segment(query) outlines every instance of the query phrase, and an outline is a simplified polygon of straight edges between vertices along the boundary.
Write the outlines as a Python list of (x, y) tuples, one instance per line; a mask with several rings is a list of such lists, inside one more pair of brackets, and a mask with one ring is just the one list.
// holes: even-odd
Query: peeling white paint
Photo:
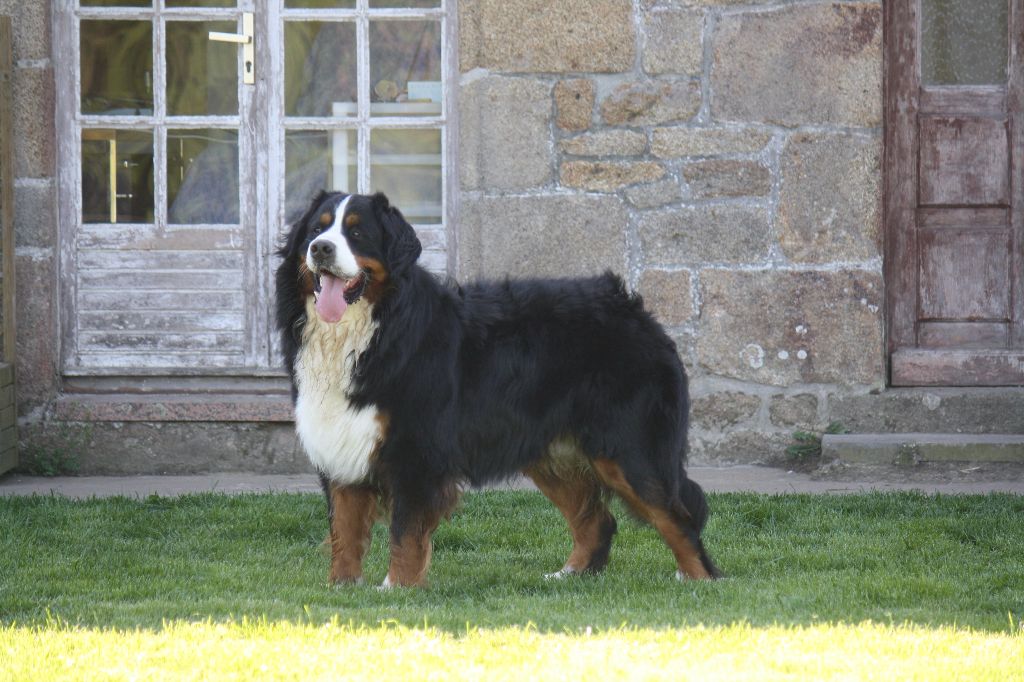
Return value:
[(941, 403), (941, 399), (938, 395), (931, 393), (926, 393), (922, 399), (923, 404), (928, 410), (933, 411), (939, 407)]

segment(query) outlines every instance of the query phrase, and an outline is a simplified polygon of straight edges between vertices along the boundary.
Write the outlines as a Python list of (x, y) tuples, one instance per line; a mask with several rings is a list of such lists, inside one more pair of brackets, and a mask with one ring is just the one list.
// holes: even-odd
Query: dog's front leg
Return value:
[(442, 515), (442, 511), (423, 508), (412, 510), (401, 510), (397, 504), (393, 514), (391, 530), (390, 563), (387, 577), (382, 587), (405, 586), (425, 586), (427, 573), (432, 555), (432, 534), (439, 524)]
[(432, 555), (432, 535), (443, 517), (447, 516), (458, 500), (457, 486), (440, 481), (432, 480), (427, 485), (425, 476), (419, 485), (394, 487), (391, 526), (390, 564), (387, 577), (382, 586), (386, 588), (396, 586), (425, 586), (427, 573)]
[(373, 524), (377, 516), (378, 503), (376, 491), (370, 487), (341, 485), (331, 482), (328, 487), (330, 500), (330, 534), (331, 556), (330, 581), (333, 584), (361, 582), (363, 560), (369, 548)]

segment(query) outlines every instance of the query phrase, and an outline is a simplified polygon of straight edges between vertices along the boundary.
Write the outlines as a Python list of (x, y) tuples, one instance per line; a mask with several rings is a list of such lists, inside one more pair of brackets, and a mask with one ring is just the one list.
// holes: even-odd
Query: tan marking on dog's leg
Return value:
[(548, 577), (560, 577), (571, 573), (600, 572), (606, 566), (612, 538), (615, 531), (615, 522), (602, 499), (600, 484), (590, 471), (575, 472), (571, 478), (559, 476), (548, 466), (543, 463), (531, 467), (524, 472), (560, 511), (568, 523), (573, 542), (572, 550), (562, 569)]
[(461, 492), (456, 484), (448, 482), (438, 492), (437, 507), (419, 510), (407, 519), (404, 533), (397, 539), (392, 533), (390, 562), (387, 577), (382, 587), (386, 588), (396, 586), (425, 586), (427, 573), (432, 555), (432, 535), (443, 518), (447, 517), (458, 502)]
[(417, 530), (408, 532), (396, 541), (392, 540), (390, 564), (387, 577), (382, 587), (407, 586), (425, 586), (427, 573), (432, 555), (432, 534), (439, 524), (441, 516), (438, 512), (424, 519)]
[(373, 524), (377, 517), (377, 493), (370, 488), (355, 486), (340, 486), (332, 483), (330, 489), (332, 504), (332, 517), (330, 523), (331, 564), (329, 582), (336, 584), (340, 583), (359, 582), (362, 577), (362, 562), (369, 548)]
[(708, 579), (712, 577), (705, 568), (701, 560), (699, 552), (681, 526), (683, 522), (674, 518), (668, 510), (650, 505), (639, 496), (627, 480), (621, 468), (610, 460), (602, 458), (594, 460), (594, 468), (601, 480), (621, 497), (641, 517), (653, 525), (666, 542), (676, 559), (679, 571), (692, 579)]

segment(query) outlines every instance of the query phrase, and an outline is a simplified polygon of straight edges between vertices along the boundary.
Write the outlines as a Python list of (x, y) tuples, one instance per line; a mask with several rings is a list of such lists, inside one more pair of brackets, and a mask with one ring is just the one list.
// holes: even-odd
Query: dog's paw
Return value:
[(575, 570), (568, 567), (564, 567), (555, 573), (549, 573), (544, 575), (545, 580), (560, 580), (578, 573)]
[(329, 582), (329, 587), (333, 589), (338, 589), (353, 586), (359, 586), (363, 585), (364, 581), (363, 577), (361, 576), (356, 578), (332, 579)]
[(383, 582), (376, 589), (381, 592), (391, 590), (394, 586), (390, 580), (390, 576), (386, 576)]
[(723, 580), (726, 579), (722, 576), (718, 576), (717, 578), (713, 576), (707, 576), (700, 578), (692, 578), (681, 571), (677, 570), (675, 574), (675, 579), (680, 582), (688, 582), (692, 580), (700, 580), (704, 579), (715, 580)]

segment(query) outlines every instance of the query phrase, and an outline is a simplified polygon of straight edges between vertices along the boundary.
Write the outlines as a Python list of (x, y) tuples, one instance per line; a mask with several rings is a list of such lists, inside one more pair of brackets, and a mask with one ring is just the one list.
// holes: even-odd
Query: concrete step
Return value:
[(862, 434), (824, 435), (822, 441), (822, 454), (824, 458), (859, 464), (882, 464), (911, 465), (928, 462), (975, 462), (1024, 464), (1024, 435), (1012, 434), (894, 433), (890, 434)]

